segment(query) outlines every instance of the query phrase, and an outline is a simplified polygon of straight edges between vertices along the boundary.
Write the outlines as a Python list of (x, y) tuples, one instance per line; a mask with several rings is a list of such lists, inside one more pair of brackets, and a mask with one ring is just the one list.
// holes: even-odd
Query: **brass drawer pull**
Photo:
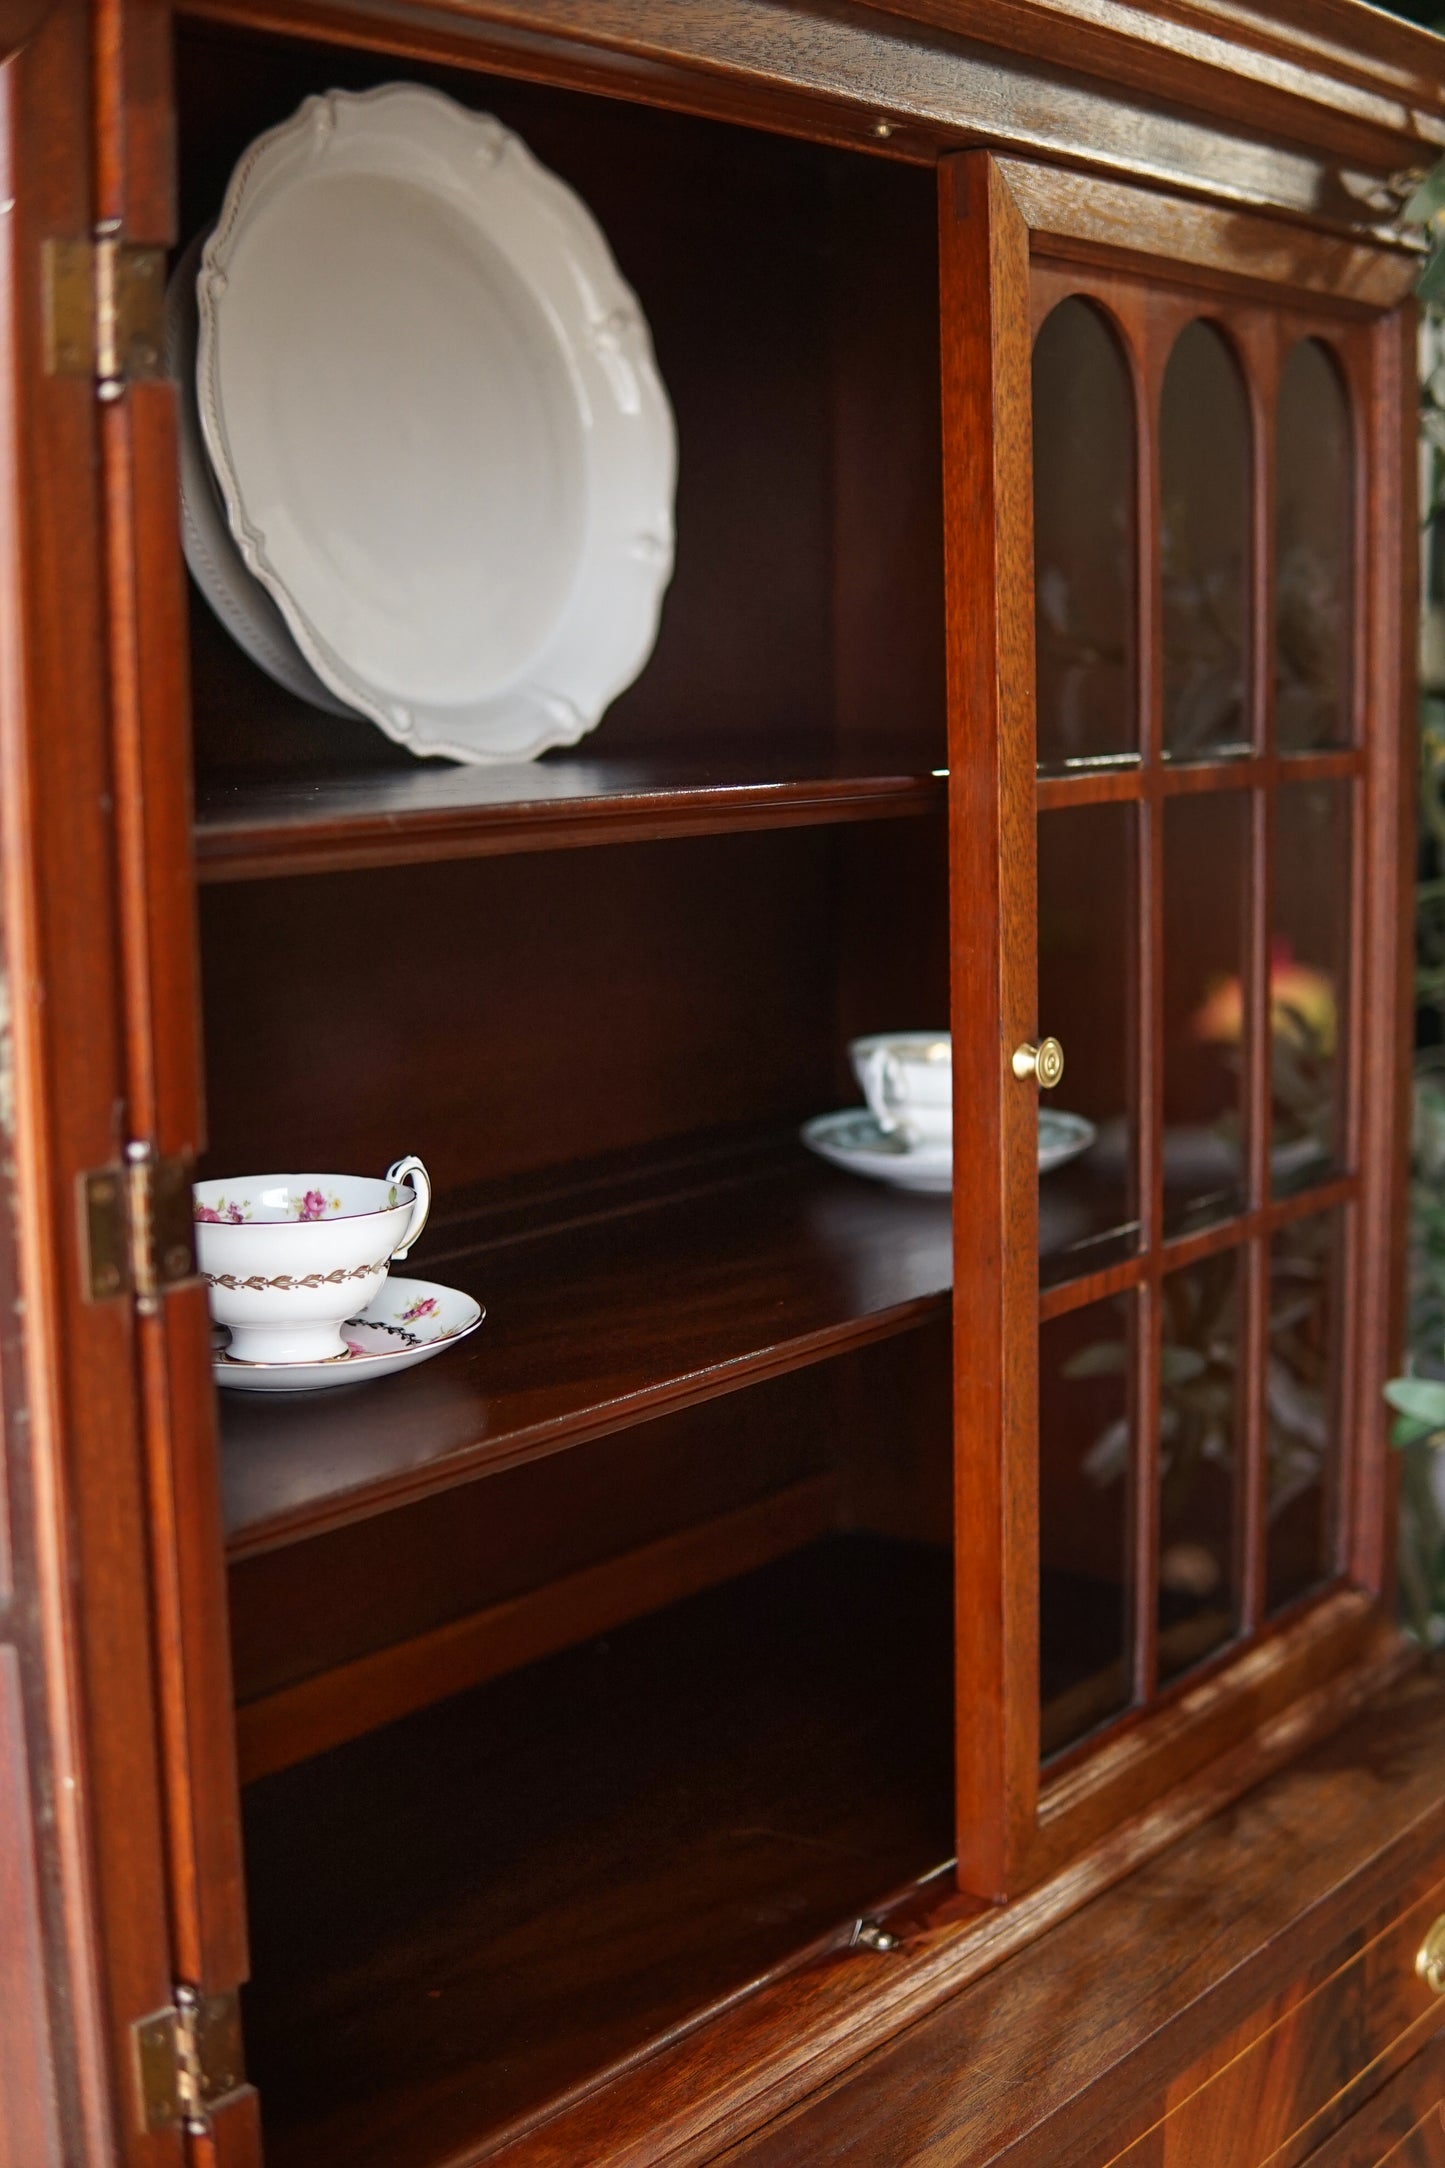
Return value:
[(1415, 1969), (1417, 1976), (1437, 1995), (1445, 1995), (1445, 1914), (1441, 1914), (1428, 1929), (1416, 1956)]
[(1021, 1080), (1034, 1077), (1042, 1089), (1052, 1089), (1061, 1081), (1064, 1068), (1064, 1054), (1060, 1043), (1052, 1037), (1045, 1037), (1036, 1045), (1025, 1043), (1016, 1048), (1012, 1057), (1013, 1073)]

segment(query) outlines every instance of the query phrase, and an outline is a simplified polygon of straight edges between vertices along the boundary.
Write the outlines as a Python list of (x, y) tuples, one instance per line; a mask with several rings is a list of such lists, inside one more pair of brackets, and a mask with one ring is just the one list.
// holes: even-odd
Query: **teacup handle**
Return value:
[(416, 1194), (416, 1200), (402, 1241), (392, 1254), (392, 1262), (405, 1261), (410, 1249), (420, 1237), (428, 1219), (432, 1196), (430, 1179), (422, 1161), (413, 1154), (396, 1161), (387, 1171), (386, 1179), (392, 1183), (410, 1182)]
[(875, 1047), (866, 1054), (859, 1065), (859, 1080), (867, 1103), (883, 1134), (890, 1134), (899, 1128), (899, 1117), (890, 1095), (890, 1086), (897, 1086), (898, 1066), (892, 1051), (886, 1047)]

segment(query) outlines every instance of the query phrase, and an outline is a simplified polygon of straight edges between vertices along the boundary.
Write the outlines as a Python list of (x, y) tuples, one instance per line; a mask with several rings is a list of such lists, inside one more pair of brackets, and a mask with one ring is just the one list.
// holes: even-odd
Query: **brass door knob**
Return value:
[(1025, 1043), (1016, 1048), (1012, 1057), (1013, 1073), (1020, 1079), (1035, 1078), (1042, 1089), (1052, 1089), (1060, 1082), (1064, 1069), (1064, 1054), (1060, 1043), (1052, 1037), (1045, 1037), (1036, 1045)]
[(1445, 1995), (1445, 1915), (1440, 1915), (1429, 1928), (1416, 1956), (1415, 1969), (1417, 1975), (1435, 1995)]

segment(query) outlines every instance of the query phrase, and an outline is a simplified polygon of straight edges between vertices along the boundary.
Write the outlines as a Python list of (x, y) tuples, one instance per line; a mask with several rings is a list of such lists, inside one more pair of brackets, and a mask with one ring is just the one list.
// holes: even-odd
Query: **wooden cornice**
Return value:
[(1149, 8), (1128, 0), (713, 0), (178, 0), (181, 14), (279, 33), (345, 38), (381, 51), (529, 75), (923, 163), (977, 143), (1238, 208), (1262, 209), (1389, 245), (1398, 239), (1399, 176), (1434, 163), (1445, 150), (1445, 43), (1350, 0), (1282, 0), (1302, 21), (1274, 21), (1229, 0), (1170, 0)]

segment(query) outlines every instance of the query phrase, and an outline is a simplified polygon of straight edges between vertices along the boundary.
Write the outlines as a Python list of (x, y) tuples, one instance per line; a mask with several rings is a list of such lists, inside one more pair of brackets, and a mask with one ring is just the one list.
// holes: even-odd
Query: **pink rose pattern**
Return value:
[(435, 1298), (425, 1297), (419, 1299), (399, 1315), (399, 1322), (405, 1326), (436, 1313), (439, 1306)]
[(329, 1212), (339, 1212), (341, 1208), (341, 1199), (335, 1195), (328, 1199), (320, 1189), (308, 1189), (299, 1200), (292, 1200), (292, 1209), (298, 1221), (308, 1222), (322, 1220)]
[[(340, 1196), (327, 1196), (322, 1190), (313, 1188), (306, 1191), (302, 1197), (290, 1199), (290, 1210), (297, 1222), (312, 1222), (324, 1219), (328, 1214), (339, 1213), (342, 1208)], [(252, 1217), (249, 1199), (239, 1202), (220, 1197), (213, 1207), (197, 1201), (193, 1205), (193, 1219), (199, 1222), (231, 1224), (248, 1223)], [(392, 1200), (394, 1204), (395, 1196), (393, 1187)]]

